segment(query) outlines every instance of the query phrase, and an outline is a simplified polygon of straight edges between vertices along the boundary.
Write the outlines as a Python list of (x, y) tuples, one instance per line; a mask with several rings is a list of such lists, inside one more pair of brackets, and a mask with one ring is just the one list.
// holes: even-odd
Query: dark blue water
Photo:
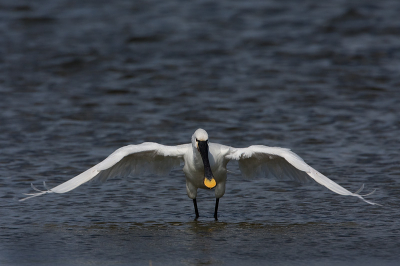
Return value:
[[(0, 1), (0, 265), (335, 265), (397, 265), (400, 255), (400, 169), (399, 165), (400, 61), (400, 2), (396, 1), (261, 1), (64, 1)], [(220, 201), (219, 222), (213, 220), (214, 196), (212, 191), (199, 191), (198, 202), (201, 217), (195, 222), (192, 202), (186, 195), (183, 171), (175, 170), (168, 176), (144, 176), (140, 178), (114, 179), (102, 184), (90, 182), (66, 194), (45, 196), (19, 203), (23, 193), (31, 192), (30, 182), (41, 188), (43, 180), (52, 187), (69, 179), (97, 163), (121, 146), (149, 141), (172, 145), (188, 143), (193, 132), (200, 127), (207, 130), (211, 141), (237, 147), (259, 144), (291, 148), (313, 167), (353, 192), (364, 183), (367, 191), (378, 190), (367, 198), (384, 206), (371, 206), (355, 198), (339, 196), (315, 183), (304, 185), (269, 179), (243, 180), (240, 175), (229, 174), (226, 194)], [(233, 163), (228, 169), (238, 171)]]

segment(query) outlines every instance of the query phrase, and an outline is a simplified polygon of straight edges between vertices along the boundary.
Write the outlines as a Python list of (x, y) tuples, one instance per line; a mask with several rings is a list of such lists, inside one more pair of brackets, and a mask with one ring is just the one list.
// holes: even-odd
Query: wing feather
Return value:
[(32, 187), (39, 192), (25, 195), (30, 196), (20, 200), (21, 201), (34, 197), (49, 193), (65, 193), (70, 191), (96, 177), (103, 181), (104, 181), (112, 177), (123, 177), (133, 175), (138, 175), (147, 172), (158, 174), (166, 174), (174, 168), (179, 166), (183, 161), (183, 156), (190, 144), (187, 144), (175, 146), (166, 146), (155, 143), (146, 142), (138, 145), (129, 145), (118, 149), (101, 162), (75, 177), (53, 188), (42, 191), (37, 189), (32, 184)]
[(226, 157), (230, 160), (237, 160), (239, 163), (239, 167), (244, 177), (250, 178), (262, 175), (273, 175), (278, 178), (289, 178), (296, 181), (305, 182), (309, 180), (313, 180), (326, 187), (330, 190), (341, 195), (348, 195), (357, 197), (370, 204), (375, 205), (379, 205), (363, 198), (359, 193), (362, 190), (353, 193), (344, 188), (305, 163), (303, 159), (288, 149), (276, 147), (269, 147), (261, 145), (256, 145), (246, 148), (231, 148)]

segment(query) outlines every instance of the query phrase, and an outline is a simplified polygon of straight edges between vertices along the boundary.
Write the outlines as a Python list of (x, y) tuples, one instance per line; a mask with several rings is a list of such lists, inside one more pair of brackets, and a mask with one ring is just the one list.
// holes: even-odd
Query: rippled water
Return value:
[[(396, 1), (275, 1), (114, 1), (109, 3), (96, 1), (16, 1), (1, 0), (0, 8), (0, 265), (319, 265), (396, 265), (400, 257), (400, 182), (399, 152), (400, 74), (400, 2)], [(173, 145), (189, 142), (194, 130), (201, 127), (207, 130), (211, 141), (239, 147), (257, 144), (290, 148), (312, 166), (351, 191), (355, 191), (364, 183), (367, 191), (378, 189), (369, 199), (384, 206), (371, 206), (357, 199), (337, 195), (316, 184), (303, 185), (269, 179), (243, 180), (239, 175), (229, 174), (226, 194), (220, 201), (219, 222), (213, 221), (214, 195), (209, 191), (199, 191), (198, 204), (201, 217), (195, 222), (192, 201), (187, 197), (182, 170), (176, 170), (166, 177), (149, 176), (110, 180), (104, 184), (88, 183), (67, 194), (45, 196), (20, 203), (23, 193), (31, 192), (30, 182), (40, 187), (42, 180), (52, 187), (87, 169), (121, 146), (149, 141)], [(237, 165), (233, 164), (228, 168), (237, 172)]]

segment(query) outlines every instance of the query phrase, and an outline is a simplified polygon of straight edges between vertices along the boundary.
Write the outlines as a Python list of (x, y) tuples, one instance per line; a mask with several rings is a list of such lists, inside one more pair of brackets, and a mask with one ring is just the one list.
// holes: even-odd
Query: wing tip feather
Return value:
[(43, 184), (46, 190), (41, 190), (37, 188), (31, 182), (31, 186), (33, 190), (37, 191), (37, 193), (24, 193), (24, 195), (29, 196), (22, 199), (19, 199), (20, 202), (27, 200), (31, 198), (39, 196), (50, 193), (52, 193), (54, 192), (50, 190), (52, 189), (49, 189), (44, 180)]
[(355, 196), (359, 198), (365, 202), (372, 205), (382, 206), (382, 205), (365, 199), (364, 197), (371, 195), (376, 192), (377, 189), (375, 189), (371, 192), (363, 195), (359, 194), (364, 188), (364, 184), (362, 184), (362, 186), (354, 193), (352, 193), (352, 196)]

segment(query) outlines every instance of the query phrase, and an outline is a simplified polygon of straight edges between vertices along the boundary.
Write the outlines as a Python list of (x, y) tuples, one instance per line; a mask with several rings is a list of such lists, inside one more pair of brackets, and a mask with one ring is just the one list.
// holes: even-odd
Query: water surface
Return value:
[[(332, 1), (325, 3), (314, 1), (140, 1), (115, 1), (111, 4), (94, 1), (16, 1), (1, 0), (0, 5), (0, 255), (0, 265), (309, 265), (395, 265), (400, 258), (399, 163), (400, 61), (399, 1)], [(48, 195), (21, 203), (22, 193), (32, 192), (30, 182), (40, 187), (43, 181), (52, 187), (71, 178), (97, 163), (121, 146), (149, 141), (172, 145), (188, 143), (193, 132), (200, 127), (208, 130), (210, 141), (238, 147), (259, 144), (291, 148), (313, 167), (353, 192), (365, 183), (366, 192), (378, 189), (369, 199), (384, 206), (371, 206), (355, 198), (340, 196), (314, 183), (304, 185), (269, 179), (245, 180), (239, 175), (229, 174), (226, 195), (220, 200), (219, 221), (213, 221), (214, 198), (212, 191), (199, 191), (198, 204), (201, 217), (195, 222), (192, 202), (186, 195), (183, 171), (174, 169), (169, 176), (144, 176), (140, 178), (114, 179), (102, 184), (91, 182), (63, 195)], [(229, 170), (238, 171), (236, 164), (229, 164)]]

